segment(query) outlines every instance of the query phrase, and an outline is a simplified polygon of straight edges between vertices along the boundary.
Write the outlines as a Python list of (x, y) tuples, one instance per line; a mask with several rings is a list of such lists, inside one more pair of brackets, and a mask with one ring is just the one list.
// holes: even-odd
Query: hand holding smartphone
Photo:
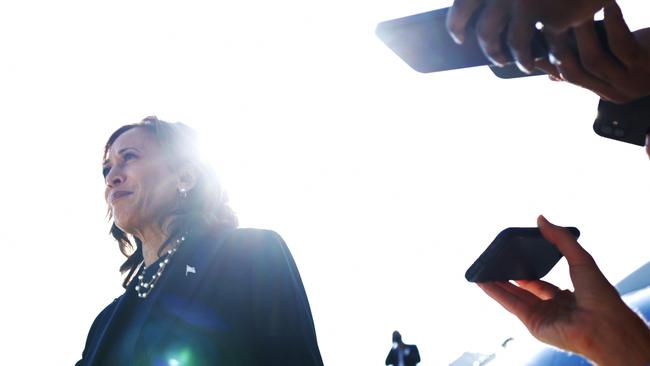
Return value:
[[(396, 54), (413, 69), (419, 72), (428, 73), (470, 67), (489, 65), (492, 72), (500, 78), (513, 78), (546, 74), (540, 70), (535, 70), (530, 75), (520, 71), (514, 63), (512, 55), (508, 52), (503, 53), (508, 63), (503, 67), (492, 66), (490, 61), (484, 54), (475, 35), (474, 24), (469, 24), (467, 37), (461, 45), (455, 43), (449, 34), (446, 25), (446, 20), (449, 7), (385, 21), (378, 24), (376, 28), (376, 35)], [(548, 47), (545, 39), (540, 31), (536, 31), (531, 42), (531, 48), (534, 58), (546, 58), (548, 54)], [(609, 53), (603, 22), (598, 20), (595, 24), (597, 35), (605, 51)], [(577, 54), (577, 47), (574, 39), (569, 39), (569, 48)], [(502, 36), (503, 49), (507, 50), (506, 43)]]
[[(424, 73), (487, 65), (492, 65), (480, 48), (476, 37), (470, 35), (461, 46), (453, 41), (446, 28), (446, 19), (449, 8), (443, 8), (427, 12), (382, 22), (377, 25), (376, 35), (405, 62), (415, 70)], [(491, 67), (492, 71), (498, 76), (506, 78), (526, 76), (530, 76), (519, 71), (514, 64), (510, 64), (503, 68)], [(533, 42), (533, 52), (536, 57), (544, 57), (548, 54), (543, 37), (538, 31)], [(535, 72), (536, 76), (543, 72)]]
[[(467, 270), (465, 276), (469, 282), (483, 282), (539, 279), (546, 275), (557, 262), (562, 258), (562, 254), (555, 246), (544, 238), (538, 228), (517, 228), (511, 227), (502, 231), (472, 265)], [(577, 239), (580, 234), (579, 230), (573, 226), (567, 228)]]

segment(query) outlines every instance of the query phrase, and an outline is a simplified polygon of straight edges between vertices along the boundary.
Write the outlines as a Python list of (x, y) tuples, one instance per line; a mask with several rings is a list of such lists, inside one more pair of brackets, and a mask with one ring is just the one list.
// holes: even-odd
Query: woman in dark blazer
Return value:
[(127, 274), (124, 284), (126, 291), (99, 314), (90, 328), (82, 358), (76, 365), (252, 365), (322, 365), (309, 304), (297, 268), (285, 243), (276, 232), (253, 229), (236, 229), (237, 221), (211, 169), (200, 160), (193, 131), (180, 123), (170, 124), (149, 116), (142, 123), (123, 126), (110, 137), (105, 149), (104, 168), (107, 201), (113, 224), (111, 231), (127, 259), (120, 269)]

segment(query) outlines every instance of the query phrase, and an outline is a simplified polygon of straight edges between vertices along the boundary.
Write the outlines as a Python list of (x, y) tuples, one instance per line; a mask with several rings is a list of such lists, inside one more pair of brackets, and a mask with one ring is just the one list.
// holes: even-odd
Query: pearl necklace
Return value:
[(185, 236), (182, 236), (176, 240), (174, 247), (168, 250), (163, 260), (159, 262), (157, 271), (152, 277), (150, 281), (146, 282), (144, 281), (145, 273), (148, 268), (146, 265), (143, 265), (142, 273), (138, 277), (138, 285), (135, 286), (135, 290), (137, 293), (139, 298), (146, 298), (149, 293), (150, 293), (161, 276), (164, 270), (167, 266), (170, 260), (176, 252), (180, 245), (186, 240)]

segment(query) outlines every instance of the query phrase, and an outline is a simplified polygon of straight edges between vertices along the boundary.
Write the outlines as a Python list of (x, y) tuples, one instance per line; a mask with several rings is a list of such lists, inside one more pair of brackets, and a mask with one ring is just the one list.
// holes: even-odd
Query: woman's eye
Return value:
[(103, 177), (106, 178), (110, 171), (110, 167), (104, 167), (102, 170)]
[(131, 153), (126, 153), (123, 155), (123, 159), (126, 161), (131, 160), (137, 158), (137, 156), (135, 154)]

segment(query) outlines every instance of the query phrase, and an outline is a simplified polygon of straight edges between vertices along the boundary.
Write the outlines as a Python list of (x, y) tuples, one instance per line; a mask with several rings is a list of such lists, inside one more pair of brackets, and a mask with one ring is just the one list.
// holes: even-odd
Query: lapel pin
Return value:
[(195, 267), (189, 266), (191, 265), (186, 265), (186, 274), (185, 272), (186, 278), (189, 273), (196, 274), (196, 271)]

